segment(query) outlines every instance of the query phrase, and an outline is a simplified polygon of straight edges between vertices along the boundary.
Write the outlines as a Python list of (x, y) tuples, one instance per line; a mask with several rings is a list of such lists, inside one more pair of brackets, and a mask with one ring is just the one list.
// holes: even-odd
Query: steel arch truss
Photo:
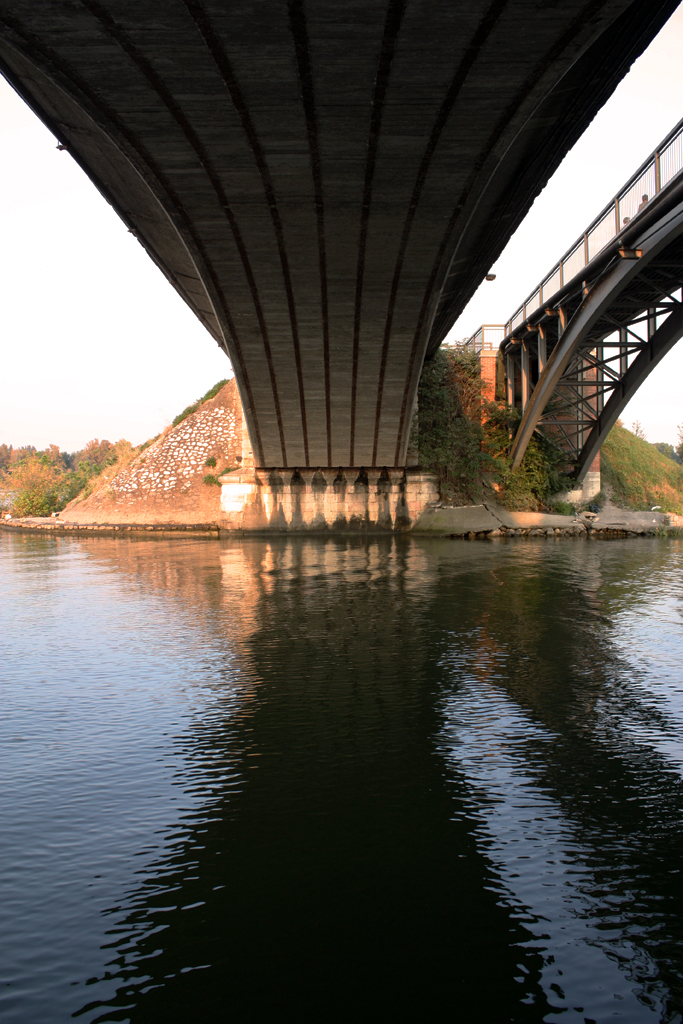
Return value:
[(581, 480), (591, 465), (611, 427), (648, 375), (683, 334), (683, 203), (648, 230), (635, 249), (624, 250), (592, 281), (582, 281), (575, 291), (564, 296), (561, 306), (540, 310), (535, 322), (527, 324), (521, 336), (504, 343), (508, 404), (522, 406), (523, 415), (512, 448), (513, 465), (518, 467), (534, 430), (539, 429), (564, 453), (577, 479)]

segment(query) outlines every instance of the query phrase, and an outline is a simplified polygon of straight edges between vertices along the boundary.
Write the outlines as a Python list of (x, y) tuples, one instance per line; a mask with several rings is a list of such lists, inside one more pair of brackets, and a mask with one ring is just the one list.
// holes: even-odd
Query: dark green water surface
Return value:
[(242, 541), (48, 538), (0, 533), (0, 1020), (5, 1024), (130, 1021), (134, 1024), (214, 1022), (599, 1022), (680, 1022), (683, 997), (683, 543), (676, 540), (459, 542), (402, 539)]

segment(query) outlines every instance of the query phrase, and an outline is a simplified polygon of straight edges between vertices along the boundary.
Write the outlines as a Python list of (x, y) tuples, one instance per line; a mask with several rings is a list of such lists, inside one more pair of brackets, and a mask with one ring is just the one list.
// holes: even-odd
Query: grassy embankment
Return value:
[(601, 473), (603, 488), (609, 488), (612, 493), (612, 501), (620, 507), (631, 509), (648, 509), (659, 504), (663, 511), (683, 514), (683, 467), (662, 453), (654, 446), (617, 423), (608, 436), (601, 449)]

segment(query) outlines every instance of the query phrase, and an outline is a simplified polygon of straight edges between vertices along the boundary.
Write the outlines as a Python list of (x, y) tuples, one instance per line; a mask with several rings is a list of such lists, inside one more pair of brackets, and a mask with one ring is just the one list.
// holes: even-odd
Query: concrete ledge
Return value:
[(576, 517), (557, 514), (534, 512), (510, 511), (498, 506), (488, 505), (489, 509), (499, 522), (508, 529), (557, 528), (561, 529), (579, 521)]
[(196, 537), (216, 537), (220, 534), (218, 524), (122, 524), (76, 523), (50, 518), (31, 517), (23, 519), (0, 520), (0, 528), (10, 532), (44, 532), (61, 535), (72, 534), (115, 534), (138, 533), (162, 535), (176, 535), (180, 533)]
[(414, 534), (428, 533), (453, 536), (464, 536), (470, 533), (487, 533), (500, 529), (501, 521), (489, 511), (485, 505), (475, 505), (473, 506), (427, 508), (418, 519), (412, 531)]

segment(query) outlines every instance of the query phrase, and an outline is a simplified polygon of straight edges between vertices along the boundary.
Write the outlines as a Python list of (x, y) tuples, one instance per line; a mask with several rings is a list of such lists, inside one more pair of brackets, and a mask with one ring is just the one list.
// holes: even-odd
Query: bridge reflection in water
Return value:
[[(151, 828), (125, 884), (110, 890), (102, 919), (101, 969), (86, 988), (68, 988), (75, 1016), (91, 1021), (285, 1020), (570, 1020), (673, 1020), (683, 998), (681, 888), (683, 792), (676, 603), (683, 549), (677, 542), (472, 544), (386, 537), (376, 541), (252, 540), (240, 543), (22, 539), (21, 557), (52, 561), (57, 579), (67, 557), (88, 580), (93, 605), (100, 586), (119, 618), (139, 600), (171, 625), (152, 683), (161, 699), (172, 664), (187, 659), (186, 707), (170, 737), (148, 717), (151, 774), (156, 759), (172, 765), (177, 802), (164, 804), (164, 828)], [(131, 660), (121, 684), (122, 697), (141, 681), (142, 661)], [(671, 662), (657, 651), (667, 629)]]

